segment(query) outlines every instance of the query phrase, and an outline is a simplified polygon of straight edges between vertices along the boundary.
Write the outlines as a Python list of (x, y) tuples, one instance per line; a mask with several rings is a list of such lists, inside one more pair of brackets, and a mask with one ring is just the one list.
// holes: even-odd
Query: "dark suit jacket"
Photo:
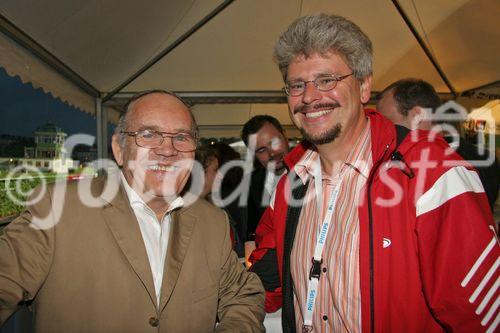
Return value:
[[(493, 211), (496, 200), (498, 196), (500, 179), (500, 167), (498, 162), (495, 158), (492, 164), (488, 166), (475, 166), (478, 172), (479, 177), (487, 195), (491, 210)], [(466, 161), (484, 161), (488, 160), (492, 153), (494, 157), (494, 152), (490, 152), (486, 150), (484, 155), (479, 155), (477, 147), (467, 142), (464, 138), (460, 138), (459, 146), (456, 148), (456, 152)], [(449, 143), (453, 141), (453, 138), (449, 137), (443, 137)]]
[(265, 189), (266, 174), (267, 176), (266, 170), (262, 168), (258, 168), (253, 171), (250, 175), (251, 178), (249, 192), (247, 210), (247, 235), (255, 235), (255, 231), (258, 223), (266, 208), (268, 207), (270, 199), (270, 193), (269, 195)]
[[(66, 190), (58, 196), (58, 186), (50, 186), (39, 202), (28, 207), (22, 215), (8, 226), (0, 237), (0, 325), (15, 311), (19, 303), (33, 301), (36, 332), (105, 332), (130, 333), (143, 332), (263, 332), (264, 302), (263, 288), (257, 276), (244, 270), (231, 248), (227, 218), (224, 212), (201, 199), (173, 213), (160, 302), (157, 303), (150, 265), (137, 221), (117, 177), (110, 177), (108, 182), (118, 190), (105, 192), (106, 178), (69, 183)], [(78, 188), (92, 188), (93, 207), (83, 204), (78, 193)], [(220, 322), (216, 329), (217, 317)]]

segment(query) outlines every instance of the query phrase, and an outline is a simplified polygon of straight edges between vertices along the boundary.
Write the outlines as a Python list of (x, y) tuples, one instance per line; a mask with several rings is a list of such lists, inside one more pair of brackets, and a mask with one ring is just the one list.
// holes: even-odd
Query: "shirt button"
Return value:
[(327, 319), (329, 318), (325, 315), (323, 315), (322, 319), (325, 321), (329, 320)]
[(149, 324), (153, 327), (158, 327), (159, 325), (159, 319), (155, 317), (151, 317), (149, 320)]
[(326, 273), (327, 272), (327, 268), (325, 267), (322, 268), (323, 273)]
[(23, 301), (26, 302), (30, 301), (31, 297), (30, 293), (26, 291), (23, 291)]

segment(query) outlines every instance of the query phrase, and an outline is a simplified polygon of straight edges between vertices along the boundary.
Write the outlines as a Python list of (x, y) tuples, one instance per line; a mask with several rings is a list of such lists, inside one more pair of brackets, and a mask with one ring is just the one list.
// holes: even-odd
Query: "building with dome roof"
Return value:
[(34, 167), (41, 170), (59, 173), (67, 173), (70, 169), (75, 167), (75, 161), (68, 156), (64, 147), (64, 143), (67, 135), (62, 129), (51, 122), (48, 122), (36, 129), (34, 133), (35, 139), (35, 147), (25, 147), (24, 152), (24, 158), (18, 160), (18, 165), (29, 167)]
[(64, 145), (65, 139), (67, 135), (62, 129), (51, 122), (49, 122), (44, 125), (36, 129), (34, 134), (35, 138), (35, 147), (25, 147), (25, 158), (56, 158), (61, 157), (62, 154), (65, 153), (64, 149)]

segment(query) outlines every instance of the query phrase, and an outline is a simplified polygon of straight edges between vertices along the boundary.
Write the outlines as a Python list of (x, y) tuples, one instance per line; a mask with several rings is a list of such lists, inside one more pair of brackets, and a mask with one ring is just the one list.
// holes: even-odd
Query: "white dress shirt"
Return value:
[(164, 268), (169, 237), (171, 220), (171, 212), (184, 204), (183, 199), (179, 196), (171, 203), (168, 210), (164, 215), (161, 221), (158, 221), (155, 213), (129, 185), (121, 172), (121, 179), (128, 197), (131, 206), (137, 219), (140, 229), (151, 269), (158, 305), (160, 299)]
[(284, 169), (281, 173), (277, 174), (275, 172), (267, 170), (266, 175), (264, 187), (264, 188), (269, 196), (270, 197), (272, 196), (281, 177), (285, 174), (286, 174), (286, 169)]

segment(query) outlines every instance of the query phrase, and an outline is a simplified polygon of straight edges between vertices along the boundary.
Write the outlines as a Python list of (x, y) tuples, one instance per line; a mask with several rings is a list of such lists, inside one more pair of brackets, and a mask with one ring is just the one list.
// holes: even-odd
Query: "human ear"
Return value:
[(365, 104), (369, 102), (371, 96), (372, 80), (372, 76), (370, 75), (362, 79), (360, 86), (360, 98), (362, 103)]
[(123, 166), (123, 150), (120, 144), (119, 140), (119, 136), (116, 134), (115, 133), (112, 137), (112, 149), (114, 157), (116, 161), (119, 166)]

